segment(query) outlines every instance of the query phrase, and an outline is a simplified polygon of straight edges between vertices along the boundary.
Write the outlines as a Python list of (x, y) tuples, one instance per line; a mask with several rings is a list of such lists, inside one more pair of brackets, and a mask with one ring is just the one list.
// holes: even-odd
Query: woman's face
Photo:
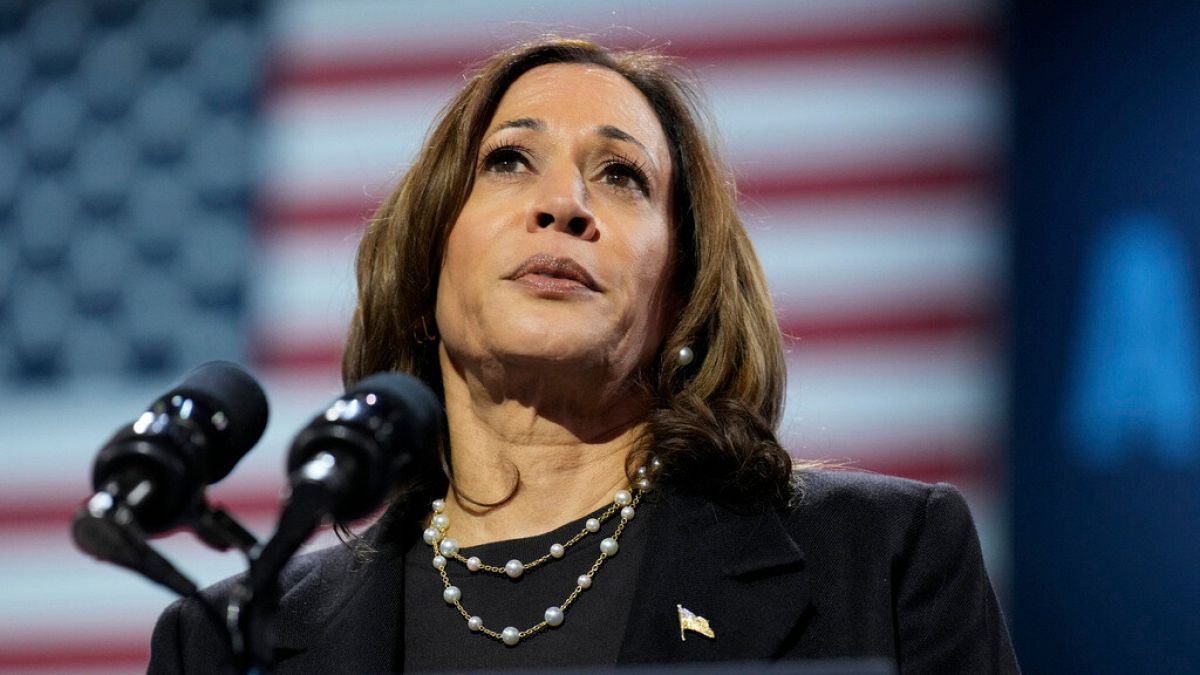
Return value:
[(518, 78), (503, 96), (481, 143), (472, 191), (449, 235), (440, 276), (437, 303), (437, 326), (449, 356), (509, 365), (553, 363), (602, 371), (608, 377), (624, 379), (648, 361), (663, 340), (672, 247), (669, 196), (672, 170), (666, 137), (653, 110), (639, 91), (623, 77), (603, 67), (577, 64), (556, 64), (537, 67)]

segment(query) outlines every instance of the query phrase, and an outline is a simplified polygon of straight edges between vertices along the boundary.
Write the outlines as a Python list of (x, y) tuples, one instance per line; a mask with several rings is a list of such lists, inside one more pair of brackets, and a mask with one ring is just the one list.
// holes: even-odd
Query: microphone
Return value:
[(99, 451), (93, 466), (93, 489), (111, 496), (113, 502), (124, 506), (144, 533), (153, 534), (163, 533), (199, 512), (204, 503), (204, 487), (224, 478), (262, 435), (268, 419), (267, 399), (257, 381), (234, 363), (215, 361), (199, 365), (176, 387), (153, 402), (132, 424), (119, 430)]
[(417, 378), (400, 373), (384, 372), (367, 377), (354, 385), (319, 414), (296, 436), (289, 452), (287, 467), (293, 492), (313, 484), (329, 494), (329, 514), (337, 520), (346, 521), (364, 517), (380, 504), (405, 467), (423, 452), (431, 450), (441, 426), (441, 404), (431, 390)]
[(327, 515), (339, 521), (355, 520), (369, 514), (383, 501), (405, 467), (432, 450), (442, 426), (442, 404), (425, 383), (412, 376), (389, 372), (377, 372), (351, 387), (316, 416), (296, 436), (288, 453), (288, 478), (292, 491), (280, 517), (280, 527), (268, 545), (301, 537), (295, 544), (297, 549)]
[(236, 659), (243, 665), (269, 666), (271, 662), (271, 623), (278, 595), (277, 578), (285, 565), (327, 516), (344, 522), (366, 516), (382, 502), (405, 468), (432, 450), (442, 425), (442, 405), (426, 384), (409, 375), (385, 372), (371, 375), (349, 388), (309, 422), (295, 437), (287, 461), (291, 493), (282, 510), (276, 532), (252, 559), (248, 577), (233, 589), (226, 612), (227, 626)]
[(269, 582), (327, 516), (343, 522), (364, 517), (380, 505), (405, 468), (432, 450), (442, 425), (442, 405), (432, 391), (416, 377), (386, 371), (368, 377), (355, 384), (311, 420), (295, 437), (287, 461), (291, 493), (282, 511), (276, 532), (262, 549), (251, 571), (252, 586)]
[(72, 536), (78, 548), (99, 559), (132, 569), (185, 596), (196, 588), (143, 540), (145, 536), (162, 533), (187, 522), (206, 543), (222, 550), (236, 545), (246, 551), (257, 543), (253, 536), (222, 511), (210, 509), (204, 497), (204, 487), (225, 477), (262, 435), (268, 416), (266, 398), (259, 384), (236, 364), (216, 361), (197, 366), (179, 385), (153, 402), (133, 423), (121, 429), (101, 448), (93, 464), (92, 481), (95, 492), (72, 522)]

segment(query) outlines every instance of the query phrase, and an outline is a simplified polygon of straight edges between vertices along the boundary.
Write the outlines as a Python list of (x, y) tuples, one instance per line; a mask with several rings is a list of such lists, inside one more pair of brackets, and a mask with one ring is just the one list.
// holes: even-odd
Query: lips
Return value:
[(529, 258), (514, 270), (507, 278), (511, 280), (516, 280), (547, 283), (561, 285), (565, 282), (572, 282), (593, 291), (601, 291), (600, 287), (586, 269), (571, 258), (563, 258), (545, 254), (538, 254)]

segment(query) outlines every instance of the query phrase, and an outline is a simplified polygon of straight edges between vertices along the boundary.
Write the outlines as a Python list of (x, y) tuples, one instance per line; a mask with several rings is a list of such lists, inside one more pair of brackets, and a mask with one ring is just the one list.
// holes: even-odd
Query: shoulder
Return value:
[(834, 619), (835, 632), (871, 621), (860, 615), (841, 614), (846, 606), (866, 606), (870, 617), (894, 617), (881, 629), (895, 640), (894, 651), (902, 672), (939, 672), (1010, 673), (1019, 672), (1000, 609), (985, 568), (977, 533), (967, 504), (956, 487), (945, 483), (931, 484), (881, 475), (848, 471), (809, 471), (797, 475), (796, 495), (784, 515), (788, 529), (806, 555), (819, 609)]
[(803, 506), (832, 503), (867, 506), (874, 504), (884, 504), (892, 506), (909, 505), (921, 505), (935, 493), (958, 493), (955, 487), (947, 483), (932, 484), (895, 476), (851, 470), (831, 469), (805, 469), (796, 471), (793, 475), (794, 496), (793, 505)]
[(877, 555), (885, 551), (897, 555), (911, 554), (914, 541), (927, 538), (943, 541), (954, 538), (961, 544), (976, 539), (976, 534), (969, 508), (958, 489), (947, 483), (932, 484), (885, 475), (843, 470), (805, 470), (794, 475), (794, 496), (783, 515), (790, 528), (812, 547), (828, 541), (845, 550), (869, 550)]
[[(167, 607), (157, 620), (151, 642), (150, 673), (173, 673), (186, 672), (227, 672), (230, 667), (226, 634), (222, 619), (231, 594), (246, 575), (240, 574), (223, 580), (204, 589), (196, 595), (176, 600)], [(300, 555), (289, 562), (280, 576), (280, 587), (283, 591), (279, 604), (279, 627), (286, 632), (308, 633), (320, 629), (323, 621), (338, 610), (340, 600), (353, 585), (363, 564), (347, 546), (336, 545), (321, 550)]]
[(845, 470), (822, 470), (800, 470), (793, 475), (794, 495), (787, 509), (794, 515), (804, 515), (836, 513), (848, 517), (896, 522), (923, 518), (932, 507), (969, 518), (969, 511), (961, 494), (955, 486), (947, 483), (931, 484), (904, 478), (879, 474)]

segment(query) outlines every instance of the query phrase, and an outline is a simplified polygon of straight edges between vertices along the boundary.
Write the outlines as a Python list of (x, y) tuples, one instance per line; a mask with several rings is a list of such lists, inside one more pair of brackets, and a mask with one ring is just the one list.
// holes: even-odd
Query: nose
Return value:
[(584, 183), (581, 176), (573, 169), (543, 175), (540, 187), (535, 197), (527, 223), (527, 231), (556, 230), (589, 241), (595, 239), (598, 233), (594, 216), (588, 207)]

